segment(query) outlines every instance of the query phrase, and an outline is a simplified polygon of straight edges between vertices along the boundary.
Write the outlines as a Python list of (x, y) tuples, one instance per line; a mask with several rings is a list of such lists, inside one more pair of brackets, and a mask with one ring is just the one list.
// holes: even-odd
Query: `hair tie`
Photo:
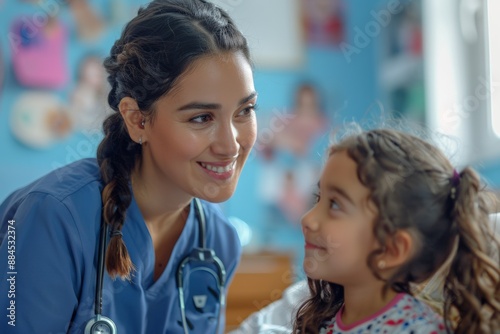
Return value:
[(456, 197), (456, 191), (458, 186), (460, 182), (460, 175), (455, 168), (453, 171), (453, 175), (451, 179), (452, 186), (451, 191), (451, 196), (450, 194), (451, 199), (455, 199)]
[(460, 175), (455, 168), (453, 171), (452, 183), (456, 186), (459, 184), (460, 180)]
[(110, 232), (110, 238), (117, 237), (123, 237), (123, 235), (121, 231), (117, 229), (115, 229)]

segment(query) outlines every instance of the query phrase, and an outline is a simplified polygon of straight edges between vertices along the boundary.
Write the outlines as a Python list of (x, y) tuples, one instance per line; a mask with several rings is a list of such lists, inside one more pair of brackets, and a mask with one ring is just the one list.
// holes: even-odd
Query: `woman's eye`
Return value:
[(258, 106), (256, 105), (252, 105), (240, 111), (239, 115), (242, 116), (249, 116), (254, 112), (257, 110)]
[(212, 120), (212, 116), (209, 114), (203, 114), (201, 115), (200, 115), (190, 119), (189, 121), (193, 123), (197, 123), (200, 124), (208, 122)]

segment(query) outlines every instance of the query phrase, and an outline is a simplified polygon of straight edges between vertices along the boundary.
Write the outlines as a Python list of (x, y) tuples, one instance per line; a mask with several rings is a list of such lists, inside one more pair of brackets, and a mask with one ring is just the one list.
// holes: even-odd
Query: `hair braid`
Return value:
[[(105, 136), (98, 149), (97, 156), (101, 174), (105, 185), (102, 192), (102, 198), (103, 210), (102, 214), (104, 222), (108, 225), (111, 231), (121, 231), (125, 220), (125, 213), (131, 201), (131, 191), (129, 187), (130, 173), (134, 165), (135, 157), (140, 151), (140, 146), (132, 142), (126, 131), (120, 114), (116, 113), (106, 119), (103, 125)], [(134, 268), (126, 247), (121, 235), (113, 232), (106, 253), (106, 267), (108, 272), (113, 278), (118, 276), (124, 279), (130, 279), (130, 275)]]

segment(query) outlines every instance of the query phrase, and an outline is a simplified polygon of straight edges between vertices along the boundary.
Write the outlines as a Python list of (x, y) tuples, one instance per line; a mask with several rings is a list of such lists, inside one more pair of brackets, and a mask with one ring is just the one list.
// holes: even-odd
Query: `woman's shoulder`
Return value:
[[(0, 217), (1, 221), (13, 220), (16, 224), (16, 232), (20, 239), (31, 242), (43, 240), (56, 240), (60, 247), (69, 247), (66, 249), (73, 249), (73, 254), (81, 254), (86, 247), (94, 248), (101, 215), (101, 205), (99, 168), (95, 159), (84, 159), (55, 170), (24, 187), (13, 192), (0, 206)], [(88, 254), (93, 254), (92, 249)], [(5, 225), (0, 227), (5, 229)]]
[(60, 201), (81, 191), (90, 192), (100, 191), (102, 187), (99, 169), (96, 159), (91, 158), (82, 159), (52, 171), (29, 184), (13, 192), (7, 199), (13, 201), (18, 201), (30, 195), (51, 196)]
[(82, 216), (91, 215), (93, 220), (96, 211), (100, 211), (101, 202), (100, 197), (102, 186), (98, 165), (96, 159), (89, 158), (77, 161), (55, 170), (34, 181), (30, 184), (11, 193), (0, 206), (0, 217), (6, 216), (11, 217), (30, 211), (32, 215), (42, 215), (42, 213), (49, 215), (50, 212), (53, 216), (63, 211), (76, 222)]

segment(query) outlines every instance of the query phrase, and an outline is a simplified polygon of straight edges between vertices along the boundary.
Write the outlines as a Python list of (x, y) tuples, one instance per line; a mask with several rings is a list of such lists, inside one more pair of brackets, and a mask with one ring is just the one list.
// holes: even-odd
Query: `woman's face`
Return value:
[(201, 58), (192, 63), (178, 81), (171, 91), (155, 103), (155, 115), (150, 126), (146, 126), (146, 142), (143, 147), (143, 162), (148, 161), (152, 165), (152, 169), (170, 190), (179, 191), (183, 194), (199, 197), (212, 202), (226, 201), (234, 192), (243, 166), (256, 139), (256, 119), (254, 111), (257, 97), (254, 86), (251, 67), (245, 57), (240, 52), (212, 55)]

